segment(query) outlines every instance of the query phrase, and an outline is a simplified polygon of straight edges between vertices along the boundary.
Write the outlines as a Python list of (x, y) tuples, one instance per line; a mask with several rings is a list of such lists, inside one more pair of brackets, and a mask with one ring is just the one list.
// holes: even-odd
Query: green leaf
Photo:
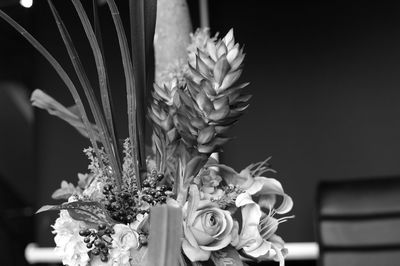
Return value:
[(157, 0), (130, 0), (129, 2), (132, 57), (133, 69), (136, 85), (136, 103), (137, 109), (136, 118), (138, 137), (138, 142), (139, 160), (140, 168), (145, 170), (145, 135), (145, 118), (147, 89), (149, 92), (152, 87), (154, 76), (154, 57), (153, 42), (156, 20)]
[(214, 77), (217, 83), (220, 85), (224, 79), (230, 68), (230, 66), (227, 60), (225, 55), (218, 59), (218, 60), (214, 68)]
[(219, 92), (224, 90), (230, 87), (231, 86), (238, 80), (242, 73), (242, 69), (239, 69), (233, 72), (230, 72), (225, 76), (221, 85), (218, 89)]
[(100, 203), (96, 202), (75, 201), (75, 202), (66, 203), (61, 205), (46, 205), (40, 208), (36, 213), (40, 213), (46, 211), (52, 211), (67, 210), (72, 218), (79, 221), (83, 221), (88, 223), (97, 224), (105, 223), (110, 225), (115, 223), (109, 216), (107, 212)]
[[(112, 141), (116, 144), (118, 151), (122, 150), (119, 141), (118, 143), (119, 136), (117, 128), (115, 127), (114, 114), (114, 106), (112, 98), (111, 88), (109, 80), (107, 68), (106, 59), (104, 55), (104, 49), (102, 36), (101, 32), (100, 21), (98, 11), (98, 6), (99, 0), (92, 0), (93, 12), (93, 22), (95, 35), (97, 39), (99, 46), (103, 56), (105, 76), (106, 76), (107, 88), (107, 95), (105, 91), (101, 91), (101, 95), (102, 99), (104, 114), (105, 112), (105, 117), (110, 133), (110, 134), (113, 139)], [(108, 99), (106, 98), (108, 94)]]
[(206, 163), (208, 158), (204, 157), (206, 156), (199, 155), (192, 158), (187, 164), (185, 168), (185, 172), (184, 177), (186, 179), (192, 176), (196, 176), (197, 174), (200, 170), (205, 164)]
[(139, 165), (144, 163), (140, 161), (144, 158), (139, 157), (139, 134), (141, 134), (137, 132), (144, 129), (137, 127), (137, 93), (136, 91), (138, 87), (135, 80), (133, 72), (131, 57), (129, 51), (127, 39), (120, 15), (119, 11), (116, 5), (114, 0), (106, 0), (111, 13), (118, 38), (122, 60), (125, 78), (127, 94), (128, 117), (129, 137), (133, 147), (132, 152), (132, 156), (134, 163), (135, 168), (135, 172), (137, 176), (136, 180), (136, 184), (139, 189), (141, 188), (141, 182)]
[(182, 209), (164, 205), (162, 206), (151, 208), (150, 219), (150, 232), (148, 249), (149, 254), (156, 254), (152, 256), (149, 256), (147, 266), (157, 266), (161, 265), (166, 266), (177, 266), (181, 253), (182, 226)]
[(211, 260), (214, 262), (215, 266), (244, 266), (237, 250), (231, 246), (230, 245), (224, 248), (224, 249), (212, 252), (211, 256)]
[(208, 113), (212, 112), (213, 108), (213, 105), (209, 98), (206, 95), (204, 91), (200, 91), (197, 95), (195, 100), (196, 100), (197, 105), (206, 113), (208, 114)]
[[(84, 91), (87, 99), (89, 103), (90, 108), (95, 120), (96, 124), (99, 125), (100, 131), (98, 135), (105, 148), (108, 142), (110, 138), (108, 129), (99, 105), (95, 95), (92, 87), (81, 62), (78, 54), (71, 38), (68, 31), (60, 17), (56, 9), (51, 0), (47, 0), (54, 17), (65, 46), (67, 49), (69, 56), (79, 80)], [(101, 165), (104, 162), (100, 161)], [(98, 156), (100, 154), (95, 154)]]
[[(97, 70), (102, 101), (106, 113), (109, 112), (110, 101), (109, 101), (107, 85), (107, 80), (104, 62), (102, 53), (96, 38), (95, 34), (91, 25), (88, 17), (80, 1), (78, 0), (71, 0), (74, 6), (79, 17), (84, 30), (91, 47), (95, 61)], [(121, 168), (121, 162), (120, 162), (117, 150), (117, 145), (115, 139), (109, 138), (109, 134), (105, 132), (106, 138), (103, 144), (106, 152), (108, 156), (114, 173), (115, 181), (120, 189), (122, 181)]]
[(215, 130), (213, 126), (209, 126), (199, 131), (199, 134), (197, 140), (199, 144), (203, 144), (207, 143), (211, 141), (215, 135)]
[(216, 121), (221, 120), (226, 117), (229, 113), (230, 109), (229, 110), (229, 106), (225, 105), (226, 106), (222, 106), (220, 109), (211, 111), (208, 115), (208, 118), (211, 120)]
[(201, 153), (209, 154), (215, 152), (217, 148), (221, 147), (224, 144), (231, 139), (227, 138), (224, 138), (216, 137), (212, 142), (205, 144), (199, 145), (197, 149)]

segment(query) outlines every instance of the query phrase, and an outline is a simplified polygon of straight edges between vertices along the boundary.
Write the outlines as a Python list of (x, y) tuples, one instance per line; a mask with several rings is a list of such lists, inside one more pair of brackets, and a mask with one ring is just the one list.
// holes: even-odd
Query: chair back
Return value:
[(400, 265), (400, 177), (381, 177), (375, 178), (339, 181), (324, 181), (319, 184), (317, 196), (317, 235), (320, 248), (320, 254), (319, 265), (324, 266), (387, 266)]

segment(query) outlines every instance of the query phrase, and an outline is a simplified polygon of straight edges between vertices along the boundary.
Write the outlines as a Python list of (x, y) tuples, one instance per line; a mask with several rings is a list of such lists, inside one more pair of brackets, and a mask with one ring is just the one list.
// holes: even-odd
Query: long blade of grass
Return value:
[(146, 0), (144, 5), (145, 21), (144, 25), (145, 27), (145, 39), (146, 61), (146, 69), (147, 75), (146, 79), (147, 85), (145, 96), (146, 96), (148, 92), (152, 90), (154, 79), (154, 36), (156, 23), (157, 5), (157, 0)]
[(78, 108), (83, 122), (88, 132), (89, 138), (97, 156), (100, 158), (99, 150), (95, 139), (93, 130), (89, 121), (84, 107), (80, 97), (73, 83), (66, 72), (54, 57), (28, 32), (20, 25), (14, 20), (1, 10), (0, 11), (0, 17), (4, 19), (8, 23), (22, 35), (37, 51), (42, 54), (45, 59), (49, 62), (66, 85), (70, 92)]
[[(108, 94), (107, 84), (107, 80), (103, 58), (101, 51), (94, 32), (87, 15), (80, 1), (78, 0), (71, 0), (76, 10), (80, 20), (90, 44), (94, 56), (98, 74), (102, 102), (105, 113), (111, 113), (110, 106), (110, 102)], [(122, 183), (121, 168), (121, 163), (120, 161), (116, 142), (114, 138), (109, 138), (109, 141), (105, 141), (104, 146), (105, 150), (109, 157), (110, 162), (114, 172), (116, 181), (120, 184)]]
[(100, 49), (103, 55), (104, 64), (105, 68), (105, 72), (107, 85), (109, 101), (109, 108), (104, 109), (107, 124), (109, 128), (111, 136), (119, 149), (116, 150), (121, 151), (118, 139), (119, 134), (115, 125), (114, 114), (114, 108), (110, 84), (107, 71), (107, 65), (104, 51), (103, 40), (101, 32), (101, 28), (100, 24), (98, 8), (98, 0), (93, 0), (93, 22), (95, 35), (97, 39)]
[(128, 116), (129, 135), (132, 146), (132, 157), (134, 161), (136, 176), (136, 184), (139, 189), (141, 188), (141, 172), (138, 166), (142, 165), (141, 158), (138, 153), (139, 141), (137, 131), (141, 129), (137, 127), (136, 115), (137, 109), (136, 102), (136, 90), (137, 86), (135, 78), (133, 74), (132, 63), (128, 47), (128, 43), (118, 9), (114, 1), (115, 0), (107, 0), (108, 5), (113, 19), (117, 34), (121, 53), (126, 84), (127, 94)]
[[(139, 143), (138, 150), (139, 148), (139, 161), (144, 164), (145, 130), (145, 106), (146, 100), (145, 96), (146, 82), (146, 62), (145, 41), (144, 8), (145, 4), (143, 0), (129, 0), (130, 16), (131, 45), (132, 55), (132, 59), (134, 76), (136, 84), (136, 97), (137, 111), (136, 115), (137, 119), (137, 124)], [(139, 168), (143, 168), (142, 164)]]
[[(99, 127), (99, 132), (100, 140), (105, 147), (108, 140), (109, 142), (110, 135), (104, 118), (92, 87), (90, 82), (87, 76), (78, 54), (69, 33), (51, 0), (47, 0), (63, 40), (64, 44), (67, 49), (70, 58), (81, 85), (84, 91), (88, 101), (90, 108), (95, 120), (95, 122)], [(122, 186), (117, 178), (117, 186), (120, 187)]]

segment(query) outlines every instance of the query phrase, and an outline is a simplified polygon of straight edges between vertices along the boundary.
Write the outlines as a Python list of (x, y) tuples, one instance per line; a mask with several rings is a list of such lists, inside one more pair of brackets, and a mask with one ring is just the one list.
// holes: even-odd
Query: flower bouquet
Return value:
[[(95, 94), (69, 33), (52, 1), (47, 0), (89, 106), (85, 108), (75, 85), (55, 58), (33, 37), (1, 10), (0, 16), (22, 34), (51, 64), (69, 89), (77, 105), (67, 108), (39, 89), (32, 93), (32, 104), (68, 122), (91, 141), (91, 147), (84, 150), (90, 162), (87, 174), (79, 174), (77, 186), (64, 181), (51, 197), (64, 201), (60, 205), (45, 205), (37, 212), (58, 211), (59, 215), (53, 226), (57, 251), (62, 251), (62, 263), (72, 265), (244, 265), (246, 260), (277, 260), (282, 266), (287, 252), (282, 239), (276, 233), (279, 224), (290, 217), (275, 217), (290, 212), (293, 204), (291, 199), (284, 191), (279, 181), (265, 175), (275, 171), (269, 167), (269, 159), (250, 165), (240, 172), (220, 163), (210, 155), (219, 151), (229, 139), (226, 134), (247, 108), (250, 96), (244, 92), (247, 83), (237, 84), (243, 68), (244, 54), (231, 29), (224, 37), (212, 36), (206, 28), (189, 35), (183, 51), (184, 57), (172, 59), (169, 65), (156, 73), (156, 81), (152, 81), (153, 73), (152, 50), (156, 21), (157, 0), (129, 0), (131, 35), (130, 47), (115, 0), (107, 0), (118, 37), (126, 83), (129, 137), (121, 143), (114, 126), (114, 113), (102, 46), (96, 3), (93, 7), (94, 21), (90, 21), (80, 0), (71, 0), (79, 17), (93, 51), (98, 74), (101, 103), (96, 99)], [(145, 117), (152, 124), (151, 142), (151, 152), (145, 153)], [(146, 93), (151, 91), (151, 100), (146, 108)], [(89, 122), (87, 110), (93, 115), (94, 123)]]

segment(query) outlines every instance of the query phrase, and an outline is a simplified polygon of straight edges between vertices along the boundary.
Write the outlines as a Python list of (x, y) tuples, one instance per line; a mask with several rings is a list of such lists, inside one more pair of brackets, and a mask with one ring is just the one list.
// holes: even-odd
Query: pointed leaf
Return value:
[(196, 176), (197, 174), (200, 170), (205, 164), (207, 162), (207, 158), (206, 158), (203, 156), (197, 156), (193, 158), (187, 163), (187, 164), (185, 168), (185, 173), (184, 177), (185, 179), (190, 177), (192, 176)]
[(199, 145), (197, 149), (201, 153), (209, 154), (214, 152), (220, 147), (228, 141), (229, 141), (229, 138), (215, 138), (212, 142), (207, 144), (201, 145)]
[(226, 106), (229, 106), (229, 100), (227, 96), (223, 97), (221, 97), (217, 99), (216, 98), (213, 102), (214, 109), (216, 109), (217, 110), (222, 108)]
[(211, 78), (210, 71), (209, 67), (202, 61), (200, 57), (196, 55), (196, 68), (197, 70), (204, 78), (209, 79)]
[(208, 114), (209, 113), (213, 110), (213, 106), (211, 101), (210, 100), (206, 95), (204, 91), (200, 91), (196, 97), (196, 102), (200, 109), (203, 111)]
[(235, 70), (241, 67), (242, 64), (245, 57), (245, 54), (241, 52), (243, 51), (241, 50), (238, 55), (237, 55), (235, 60), (230, 63), (231, 69)]
[(230, 106), (223, 106), (221, 109), (212, 111), (213, 112), (209, 113), (208, 118), (211, 120), (216, 121), (220, 120), (224, 118), (228, 115), (230, 110), (229, 107)]
[(37, 209), (36, 214), (43, 212), (50, 211), (56, 211), (60, 210), (60, 206), (62, 205), (46, 205), (42, 206), (38, 211)]
[(239, 44), (237, 44), (228, 52), (227, 56), (227, 60), (230, 64), (235, 60), (239, 53)]
[(242, 73), (242, 71), (240, 68), (239, 70), (232, 72), (228, 73), (225, 77), (221, 85), (218, 89), (218, 93), (229, 88), (231, 86), (239, 79)]
[(217, 57), (217, 51), (215, 43), (213, 41), (209, 40), (207, 43), (207, 51), (211, 58), (216, 62), (218, 58)]
[(215, 130), (213, 126), (209, 126), (199, 131), (199, 136), (198, 134), (197, 142), (200, 144), (204, 144), (210, 142), (213, 138), (215, 134)]
[(215, 96), (216, 94), (216, 92), (212, 86), (212, 85), (209, 80), (204, 79), (203, 81), (202, 79), (200, 86), (202, 90), (204, 90), (205, 93), (209, 96)]
[(214, 68), (213, 72), (215, 81), (220, 85), (224, 79), (230, 68), (230, 66), (226, 58), (226, 56), (221, 56), (223, 57), (219, 58)]
[(232, 42), (234, 42), (234, 35), (232, 27), (225, 36), (224, 35), (223, 42), (227, 45)]
[(219, 58), (223, 56), (224, 54), (226, 57), (227, 49), (227, 48), (224, 42), (221, 41), (217, 46), (217, 57)]

